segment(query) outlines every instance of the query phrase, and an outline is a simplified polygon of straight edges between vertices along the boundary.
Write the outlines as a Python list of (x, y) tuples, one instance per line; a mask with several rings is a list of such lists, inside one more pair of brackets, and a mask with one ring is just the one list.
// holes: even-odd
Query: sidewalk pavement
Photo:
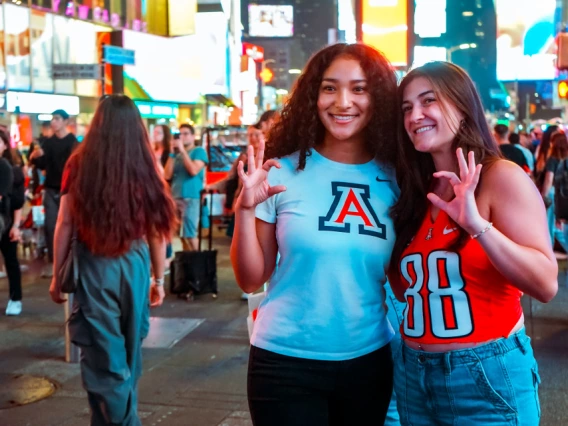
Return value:
[[(154, 333), (150, 343), (146, 342), (144, 352), (144, 372), (139, 384), (139, 412), (144, 426), (252, 426), (246, 400), (246, 375), (249, 345), (245, 318), (248, 312), (247, 303), (240, 300), (241, 291), (236, 286), (228, 256), (229, 240), (221, 234), (215, 234), (214, 244), (218, 251), (219, 298), (214, 299), (209, 295), (201, 296), (190, 302), (168, 295), (163, 306), (152, 311)], [(49, 281), (39, 277), (43, 262), (23, 260), (31, 269), (24, 273), (24, 288), (23, 311), (20, 317), (0, 316), (0, 376), (23, 374), (48, 378), (56, 383), (56, 389), (52, 396), (34, 403), (0, 410), (0, 426), (75, 426), (88, 424), (89, 414), (86, 395), (81, 386), (79, 365), (64, 363), (64, 319), (63, 308), (51, 302), (48, 293)], [(534, 301), (531, 306), (524, 300), (527, 329), (533, 341), (542, 379), (540, 393), (543, 416), (541, 426), (568, 425), (568, 287), (563, 286), (555, 300), (546, 306)], [(168, 336), (155, 330), (176, 330), (172, 324), (159, 324), (174, 317), (183, 320), (173, 322), (181, 327), (187, 324), (186, 335), (178, 341), (174, 340), (166, 348), (150, 348), (146, 347)], [(0, 279), (0, 293), (7, 299), (7, 279)]]

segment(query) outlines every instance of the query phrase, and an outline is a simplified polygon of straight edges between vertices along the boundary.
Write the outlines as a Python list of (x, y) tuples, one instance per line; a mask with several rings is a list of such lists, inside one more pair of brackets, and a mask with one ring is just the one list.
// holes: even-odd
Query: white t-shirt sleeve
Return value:
[[(273, 224), (276, 223), (276, 199), (279, 195), (276, 195), (269, 198), (265, 201), (257, 206), (255, 210), (255, 214), (257, 218), (265, 222)], [(269, 172), (268, 177), (268, 181), (271, 187), (279, 184), (278, 169), (272, 168)]]

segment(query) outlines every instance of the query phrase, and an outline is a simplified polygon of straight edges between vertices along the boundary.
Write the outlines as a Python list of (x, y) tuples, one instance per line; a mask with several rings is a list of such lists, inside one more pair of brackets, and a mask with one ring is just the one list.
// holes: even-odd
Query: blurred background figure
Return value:
[(30, 157), (31, 162), (38, 168), (45, 171), (45, 178), (43, 200), (45, 211), (45, 234), (49, 260), (50, 264), (41, 275), (47, 277), (52, 277), (53, 248), (54, 232), (60, 205), (60, 194), (62, 177), (65, 165), (71, 154), (78, 144), (76, 137), (68, 131), (69, 115), (65, 110), (58, 109), (52, 113), (52, 119), (50, 124), (53, 135), (44, 141), (41, 147), (36, 147)]
[(0, 129), (0, 157), (8, 162), (12, 168), (12, 187), (10, 193), (1, 199), (2, 213), (5, 223), (5, 228), (3, 233), (0, 237), (0, 250), (4, 260), (5, 268), (9, 283), (9, 299), (6, 310), (6, 315), (19, 315), (22, 310), (22, 297), (21, 274), (20, 265), (17, 252), (20, 239), (20, 228), (22, 209), (25, 201), (24, 176), (21, 166), (14, 163), (14, 155), (13, 151), (10, 147), (10, 136), (4, 131)]
[(154, 126), (153, 133), (153, 137), (152, 142), (155, 156), (161, 165), (161, 167), (165, 167), (168, 159), (168, 156), (171, 150), (171, 142), (172, 136), (170, 130), (168, 126), (163, 124), (158, 125)]

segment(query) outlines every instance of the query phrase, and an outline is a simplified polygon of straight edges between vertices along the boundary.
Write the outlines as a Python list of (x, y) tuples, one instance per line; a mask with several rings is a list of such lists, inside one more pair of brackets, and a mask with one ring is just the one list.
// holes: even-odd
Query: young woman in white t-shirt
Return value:
[(392, 364), (390, 346), (393, 331), (386, 317), (384, 284), (395, 236), (389, 210), (399, 196), (393, 167), (398, 151), (396, 140), (396, 79), (393, 69), (381, 53), (363, 44), (336, 44), (320, 51), (308, 63), (281, 115), (281, 119), (269, 134), (265, 161), (264, 143), (260, 144), (256, 157), (251, 146), (248, 151), (248, 171), (241, 162), (238, 171), (244, 186), (235, 206), (236, 218), (231, 257), (238, 285), (247, 293), (254, 292), (270, 278), (267, 296), (260, 305), (251, 342), (248, 379), (248, 395), (253, 424), (257, 426), (310, 426), (383, 424), (392, 391)]

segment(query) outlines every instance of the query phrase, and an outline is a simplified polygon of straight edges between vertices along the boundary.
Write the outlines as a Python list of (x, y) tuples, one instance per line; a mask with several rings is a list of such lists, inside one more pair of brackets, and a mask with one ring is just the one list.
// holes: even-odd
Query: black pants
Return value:
[(253, 425), (258, 426), (366, 426), (383, 425), (391, 396), (393, 383), (393, 367), (390, 344), (367, 355), (347, 361), (320, 361), (284, 356), (252, 346), (250, 352), (248, 376), (248, 399)]
[(1, 237), (0, 244), (0, 250), (4, 259), (9, 285), (10, 299), (14, 301), (19, 301), (22, 299), (21, 276), (20, 264), (17, 255), (18, 241), (14, 242), (10, 241), (9, 230)]
[(60, 205), (60, 195), (59, 191), (51, 188), (45, 188), (43, 203), (45, 211), (45, 220), (44, 227), (46, 240), (46, 244), (48, 249), (48, 260), (53, 263), (54, 234)]

